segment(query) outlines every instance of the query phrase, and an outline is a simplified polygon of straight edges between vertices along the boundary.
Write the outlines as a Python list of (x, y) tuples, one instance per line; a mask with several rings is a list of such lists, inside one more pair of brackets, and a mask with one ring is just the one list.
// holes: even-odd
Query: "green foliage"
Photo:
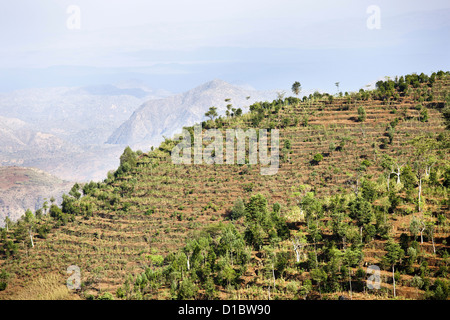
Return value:
[(51, 217), (62, 224), (62, 225), (66, 225), (68, 222), (73, 220), (73, 217), (70, 217), (69, 214), (66, 213), (61, 210), (56, 204), (51, 204), (49, 212)]
[(318, 153), (314, 155), (313, 160), (312, 162), (317, 165), (318, 164), (323, 160), (323, 155), (320, 153)]
[(371, 222), (373, 217), (373, 211), (371, 203), (364, 198), (362, 197), (358, 197), (353, 201), (352, 201), (349, 207), (350, 211), (350, 217), (357, 220), (357, 224), (360, 228), (361, 227)]
[(360, 122), (364, 122), (366, 119), (367, 118), (365, 108), (361, 106), (359, 106), (357, 111), (358, 113), (358, 121)]
[(404, 252), (400, 245), (397, 243), (391, 238), (389, 238), (384, 247), (384, 249), (387, 253), (382, 258), (385, 263), (389, 266), (393, 266), (397, 264), (404, 256)]
[(8, 284), (8, 281), (11, 275), (4, 270), (3, 269), (0, 273), (0, 291), (2, 291), (6, 289)]
[(231, 218), (232, 220), (236, 220), (245, 215), (245, 206), (243, 200), (240, 198), (238, 198), (234, 203), (233, 207), (231, 211)]
[(211, 107), (210, 107), (208, 111), (205, 114), (205, 116), (210, 118), (210, 120), (214, 120), (215, 117), (216, 119), (217, 115), (218, 117), (217, 108), (213, 106)]
[(298, 96), (301, 90), (301, 86), (300, 82), (297, 81), (293, 83), (292, 88), (291, 88), (293, 93), (297, 96)]
[(177, 296), (178, 301), (179, 300), (187, 300), (192, 299), (196, 297), (198, 291), (198, 287), (189, 279), (186, 279), (180, 282), (178, 289)]
[(104, 293), (99, 295), (96, 300), (114, 300), (114, 299), (113, 295), (109, 292), (104, 292)]
[(136, 165), (137, 157), (135, 151), (134, 153), (128, 145), (124, 150), (123, 154), (120, 157), (120, 165), (122, 166), (126, 163), (127, 163), (131, 166), (129, 167), (133, 167)]

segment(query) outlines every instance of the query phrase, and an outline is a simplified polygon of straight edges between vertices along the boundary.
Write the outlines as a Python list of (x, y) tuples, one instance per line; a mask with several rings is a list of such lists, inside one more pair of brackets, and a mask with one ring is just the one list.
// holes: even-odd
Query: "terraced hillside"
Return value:
[[(336, 298), (340, 295), (351, 295), (353, 299), (384, 299), (393, 297), (392, 266), (385, 259), (390, 241), (401, 246), (402, 256), (395, 262), (396, 296), (414, 299), (448, 297), (449, 201), (449, 136), (444, 117), (449, 103), (450, 75), (442, 72), (430, 76), (412, 75), (404, 82), (399, 80), (380, 83), (377, 90), (332, 96), (317, 93), (301, 99), (291, 97), (252, 105), (249, 113), (239, 116), (220, 117), (203, 123), (203, 128), (264, 128), (280, 130), (280, 168), (275, 175), (261, 175), (259, 165), (234, 165), (224, 164), (178, 165), (171, 163), (170, 152), (176, 142), (167, 138), (158, 149), (143, 153), (124, 150), (118, 170), (108, 175), (104, 182), (74, 186), (60, 209), (54, 206), (39, 219), (32, 222), (24, 220), (2, 232), (2, 266), (5, 289), (0, 294), (1, 299), (41, 296), (37, 283), (53, 276), (49, 291), (54, 289), (58, 298), (103, 298), (108, 297), (136, 299), (145, 298), (159, 299), (182, 298), (259, 299)], [(263, 233), (261, 245), (256, 244), (249, 235), (257, 223), (249, 218), (253, 201), (265, 199), (257, 211), (271, 212), (275, 234)], [(209, 267), (207, 281), (184, 260), (181, 264), (176, 256), (195, 260), (194, 245), (204, 257), (198, 268), (205, 268), (210, 252), (214, 251), (218, 262)], [(66, 270), (71, 265), (80, 266), (82, 288), (74, 292), (60, 288), (68, 277)], [(381, 289), (368, 289), (365, 284), (368, 265), (380, 266)], [(242, 246), (230, 250), (223, 256), (219, 248), (226, 234), (232, 234)], [(29, 233), (16, 231), (31, 226), (33, 230), (48, 230), (34, 237), (33, 247), (28, 244)], [(238, 197), (243, 200), (246, 214), (232, 218)], [(346, 252), (360, 257), (347, 263)], [(374, 213), (364, 223), (362, 217), (369, 211)], [(240, 267), (234, 260), (246, 256)], [(208, 245), (200, 246), (204, 236)], [(359, 210), (359, 200), (364, 206)]]

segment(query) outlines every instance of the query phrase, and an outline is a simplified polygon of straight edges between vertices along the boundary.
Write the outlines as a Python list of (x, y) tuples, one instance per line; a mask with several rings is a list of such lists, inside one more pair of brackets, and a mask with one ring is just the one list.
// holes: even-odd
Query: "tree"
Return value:
[(360, 122), (364, 122), (366, 119), (366, 112), (364, 107), (360, 106), (357, 111), (358, 113), (358, 121)]
[(124, 150), (123, 154), (120, 157), (120, 165), (123, 166), (127, 163), (131, 166), (129, 167), (134, 167), (136, 164), (136, 155), (128, 145)]
[(350, 268), (359, 263), (362, 258), (362, 253), (361, 251), (357, 249), (353, 249), (349, 247), (344, 252), (343, 258), (344, 264), (347, 267), (348, 271), (349, 283), (350, 295), (351, 300), (352, 298), (352, 290), (351, 273)]
[(69, 196), (70, 195), (76, 199), (79, 200), (81, 196), (81, 193), (79, 191), (80, 187), (78, 183), (75, 183), (69, 192)]
[(428, 169), (430, 165), (430, 159), (434, 158), (433, 154), (433, 150), (435, 146), (436, 141), (434, 139), (423, 136), (421, 137), (417, 137), (409, 142), (415, 147), (413, 157), (413, 166), (419, 183), (418, 194), (418, 211), (421, 212), (422, 210), (422, 185), (423, 179), (428, 175)]
[(350, 215), (352, 218), (357, 220), (357, 224), (360, 229), (360, 235), (362, 239), (362, 230), (363, 226), (371, 222), (373, 215), (372, 205), (368, 201), (361, 197), (357, 197), (350, 205)]
[(6, 216), (4, 220), (6, 228), (6, 231), (9, 231), (9, 228), (12, 224), (12, 222), (10, 218), (8, 217), (10, 216)]
[(393, 291), (394, 297), (396, 296), (395, 277), (395, 266), (404, 256), (404, 252), (400, 245), (397, 243), (391, 238), (389, 238), (384, 247), (385, 251), (387, 252), (385, 256), (383, 256), (384, 261), (390, 266), (392, 267), (393, 287)]
[(299, 263), (300, 261), (300, 256), (303, 249), (303, 247), (305, 247), (307, 243), (306, 239), (302, 236), (300, 237), (295, 237), (292, 241), (293, 246), (295, 254), (296, 254), (296, 262)]
[(421, 244), (423, 244), (423, 233), (426, 229), (426, 226), (423, 220), (424, 219), (418, 219), (415, 217), (413, 217), (410, 223), (410, 231), (413, 237), (417, 237), (416, 236), (418, 232), (420, 235), (421, 240)]
[(340, 89), (339, 91), (339, 86), (340, 82), (336, 82), (335, 85), (337, 88), (337, 92), (339, 95)]
[(216, 119), (217, 115), (218, 117), (217, 108), (213, 106), (211, 107), (210, 107), (208, 111), (205, 114), (205, 116), (210, 118), (210, 120), (214, 120), (215, 117)]
[(426, 223), (426, 227), (425, 232), (427, 236), (427, 237), (431, 238), (433, 246), (433, 251), (435, 255), (436, 253), (435, 243), (434, 239), (435, 227), (435, 222), (433, 221), (429, 221)]
[(301, 90), (301, 83), (297, 81), (292, 85), (292, 89), (291, 87), (293, 93), (297, 96), (300, 94)]
[(243, 200), (240, 198), (238, 198), (234, 203), (233, 207), (231, 211), (231, 218), (232, 220), (236, 220), (245, 215), (245, 206)]
[(425, 107), (423, 107), (420, 111), (419, 121), (420, 120), (422, 122), (427, 122), (428, 120), (428, 109)]
[(321, 289), (321, 284), (327, 280), (327, 273), (323, 270), (321, 268), (318, 268), (311, 270), (310, 274), (312, 279), (318, 284), (319, 288), (320, 295), (322, 296)]
[(333, 234), (334, 234), (341, 239), (342, 243), (342, 248), (345, 249), (345, 246), (346, 238), (349, 226), (347, 221), (346, 220), (346, 215), (342, 212), (336, 212), (331, 214), (332, 222), (332, 228)]
[(34, 229), (36, 220), (35, 217), (31, 211), (32, 210), (27, 209), (25, 213), (24, 220), (26, 224), (28, 230), (28, 234), (30, 239), (31, 246), (34, 247), (33, 234)]

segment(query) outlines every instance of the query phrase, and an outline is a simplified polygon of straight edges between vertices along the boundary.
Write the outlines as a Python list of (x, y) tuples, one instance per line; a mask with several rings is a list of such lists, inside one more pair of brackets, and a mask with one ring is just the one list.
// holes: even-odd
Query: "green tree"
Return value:
[(177, 299), (180, 300), (185, 300), (192, 299), (196, 296), (198, 291), (198, 287), (189, 279), (184, 279), (184, 280), (180, 282), (177, 295)]
[(205, 116), (210, 118), (210, 120), (214, 120), (215, 117), (216, 119), (217, 115), (218, 117), (217, 108), (213, 106), (211, 107), (210, 107), (208, 111), (205, 114)]
[(236, 220), (245, 215), (245, 205), (242, 199), (240, 198), (238, 198), (234, 203), (231, 212), (231, 218), (232, 220)]
[(386, 253), (383, 257), (383, 259), (386, 263), (387, 265), (391, 266), (392, 270), (393, 286), (393, 290), (394, 298), (396, 295), (395, 270), (395, 266), (404, 256), (404, 252), (400, 245), (397, 243), (391, 238), (389, 238), (384, 247), (384, 249)]
[(81, 195), (80, 191), (79, 193), (80, 187), (78, 183), (75, 183), (69, 192), (69, 196), (70, 195), (76, 199), (79, 200), (81, 196)]
[(420, 110), (420, 114), (419, 119), (421, 122), (427, 122), (429, 117), (428, 114), (428, 109), (425, 107), (424, 107)]
[(327, 281), (327, 274), (324, 270), (320, 268), (316, 268), (316, 269), (311, 270), (310, 274), (313, 281), (315, 281), (319, 288), (320, 295), (322, 296), (321, 288), (321, 284)]
[(25, 223), (28, 230), (28, 235), (30, 239), (30, 243), (32, 247), (34, 247), (34, 243), (33, 239), (36, 220), (36, 219), (34, 215), (31, 211), (32, 210), (27, 209), (25, 213), (24, 220)]
[(348, 271), (349, 284), (350, 294), (351, 300), (352, 298), (352, 290), (351, 271), (351, 267), (355, 266), (356, 265), (361, 261), (362, 257), (362, 253), (359, 249), (349, 247), (349, 248), (345, 249), (343, 257), (343, 261)]
[(360, 228), (360, 235), (362, 238), (362, 232), (363, 226), (371, 222), (371, 221), (373, 217), (373, 212), (372, 205), (368, 201), (361, 197), (357, 197), (350, 205), (350, 217), (354, 219), (356, 219), (358, 227)]
[(423, 179), (428, 175), (428, 171), (430, 164), (430, 159), (434, 159), (434, 150), (436, 143), (435, 139), (423, 136), (421, 137), (417, 137), (409, 142), (414, 146), (413, 162), (413, 166), (415, 170), (416, 177), (419, 183), (418, 194), (418, 207), (420, 213), (423, 207), (422, 204), (422, 187)]
[(137, 157), (136, 155), (128, 145), (124, 150), (123, 154), (120, 157), (120, 165), (123, 166), (127, 163), (128, 163), (130, 167), (134, 167), (136, 165)]
[(360, 122), (364, 122), (366, 119), (366, 112), (364, 107), (360, 106), (357, 111), (358, 113), (358, 121)]
[(292, 85), (292, 89), (291, 87), (293, 93), (297, 96), (300, 94), (301, 90), (301, 83), (297, 81)]

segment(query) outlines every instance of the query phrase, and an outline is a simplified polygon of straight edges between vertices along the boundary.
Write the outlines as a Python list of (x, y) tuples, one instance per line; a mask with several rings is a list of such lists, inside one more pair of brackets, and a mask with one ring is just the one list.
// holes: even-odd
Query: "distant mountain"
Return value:
[[(226, 109), (226, 105), (230, 103), (236, 108), (241, 107), (245, 112), (247, 107), (256, 101), (271, 101), (276, 98), (276, 92), (262, 92), (230, 84), (224, 81), (217, 79), (206, 83), (186, 92), (162, 99), (151, 100), (143, 104), (132, 114), (130, 118), (114, 131), (111, 136), (107, 139), (106, 143), (114, 144), (129, 145), (136, 149), (140, 148), (146, 150), (153, 146), (157, 145), (163, 140), (163, 136), (171, 137), (176, 133), (184, 126), (188, 126), (205, 119), (204, 113), (212, 106), (217, 107), (218, 113), (223, 115)], [(230, 102), (225, 102), (225, 99), (231, 99)]]
[(34, 211), (42, 206), (45, 197), (50, 204), (49, 199), (53, 196), (59, 205), (62, 201), (61, 197), (63, 193), (68, 193), (73, 184), (72, 182), (64, 181), (41, 170), (33, 168), (15, 167), (0, 167), (0, 227), (4, 227), (4, 220), (6, 216), (15, 221), (22, 216), (27, 209)]
[(0, 153), (12, 153), (24, 150), (37, 149), (45, 150), (49, 152), (61, 149), (66, 143), (54, 135), (34, 130), (33, 126), (19, 119), (13, 118), (9, 118), (0, 116), (0, 143), (1, 149)]
[(0, 115), (5, 117), (16, 118), (31, 124), (34, 130), (53, 134), (69, 142), (80, 145), (93, 144), (102, 144), (121, 123), (129, 118), (133, 111), (144, 102), (153, 99), (165, 97), (171, 93), (159, 90), (156, 91), (146, 87), (118, 86), (106, 84), (108, 85), (96, 85), (80, 87), (65, 87), (39, 88), (18, 90), (7, 93), (0, 93)]
[(114, 85), (95, 85), (80, 87), (60, 87), (25, 89), (0, 94), (0, 166), (21, 166), (38, 168), (63, 179), (76, 181), (103, 180), (109, 170), (116, 169), (119, 163), (119, 157), (125, 146), (103, 144), (116, 128), (131, 116), (133, 111), (146, 101), (167, 96), (169, 92), (161, 90), (155, 90), (138, 81), (129, 81)]

